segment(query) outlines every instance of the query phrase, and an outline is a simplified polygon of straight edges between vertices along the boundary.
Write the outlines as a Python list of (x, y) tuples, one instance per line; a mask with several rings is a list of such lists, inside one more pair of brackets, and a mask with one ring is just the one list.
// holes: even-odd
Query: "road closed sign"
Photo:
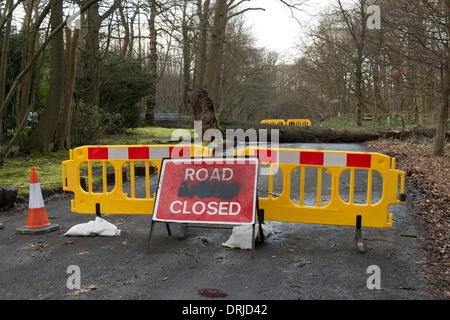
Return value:
[(201, 159), (164, 159), (161, 169), (159, 185), (153, 213), (153, 220), (167, 222), (237, 224), (255, 224), (256, 190), (258, 166), (258, 158), (203, 158)]

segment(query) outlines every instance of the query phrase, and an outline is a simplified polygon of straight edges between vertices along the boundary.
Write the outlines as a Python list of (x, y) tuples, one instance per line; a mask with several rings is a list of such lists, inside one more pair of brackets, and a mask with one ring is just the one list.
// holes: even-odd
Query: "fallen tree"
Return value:
[[(307, 127), (293, 127), (238, 121), (220, 120), (224, 129), (242, 129), (245, 131), (249, 129), (255, 129), (258, 134), (258, 129), (279, 129), (279, 142), (291, 143), (292, 142), (309, 142), (340, 143), (363, 142), (382, 138), (388, 138), (403, 139), (413, 137), (422, 137), (433, 138), (436, 132), (436, 128), (425, 128), (413, 127), (402, 130), (379, 128), (343, 128)], [(450, 137), (450, 132), (447, 130), (446, 138)], [(270, 130), (268, 132), (268, 140), (270, 136)]]

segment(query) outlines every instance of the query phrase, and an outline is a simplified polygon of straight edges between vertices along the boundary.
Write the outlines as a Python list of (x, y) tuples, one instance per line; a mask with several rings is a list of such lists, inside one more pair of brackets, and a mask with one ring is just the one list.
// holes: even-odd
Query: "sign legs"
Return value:
[(153, 218), (151, 221), (149, 233), (148, 238), (147, 246), (147, 250), (146, 250), (148, 254), (150, 251), (150, 245), (151, 237), (153, 229), (154, 223)]

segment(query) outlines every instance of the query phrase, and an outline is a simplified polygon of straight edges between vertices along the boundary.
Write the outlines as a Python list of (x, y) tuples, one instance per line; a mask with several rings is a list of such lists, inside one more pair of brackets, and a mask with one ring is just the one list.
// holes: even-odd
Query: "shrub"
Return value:
[(74, 105), (71, 127), (71, 143), (73, 147), (77, 146), (95, 143), (96, 139), (101, 135), (112, 128), (121, 127), (123, 126), (123, 121), (122, 116), (118, 113), (111, 113), (106, 111), (95, 105), (85, 104), (82, 100), (76, 105)]

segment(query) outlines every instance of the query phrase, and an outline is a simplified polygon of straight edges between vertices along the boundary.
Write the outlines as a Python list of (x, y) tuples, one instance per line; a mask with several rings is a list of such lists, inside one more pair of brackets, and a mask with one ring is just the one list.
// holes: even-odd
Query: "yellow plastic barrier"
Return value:
[(285, 121), (282, 119), (266, 119), (259, 122), (262, 124), (267, 124), (282, 125), (286, 125)]
[[(264, 220), (350, 226), (354, 226), (360, 223), (362, 227), (386, 228), (392, 226), (392, 214), (388, 213), (389, 205), (398, 204), (403, 204), (405, 175), (403, 171), (395, 170), (395, 159), (379, 153), (349, 152), (288, 149), (269, 149), (253, 147), (249, 147), (238, 151), (238, 155), (258, 155), (262, 168), (267, 169), (269, 175), (259, 175), (260, 182), (266, 181), (268, 185), (266, 198), (259, 196), (259, 207), (264, 210)], [(382, 179), (381, 198), (374, 188), (381, 183), (372, 184), (375, 179)], [(274, 185), (280, 183), (282, 177), (282, 188)], [(365, 197), (358, 197), (363, 193)], [(276, 173), (277, 166), (280, 170)]]
[[(267, 184), (267, 197), (259, 196), (259, 207), (264, 210), (265, 220), (350, 226), (354, 226), (358, 215), (362, 221), (361, 226), (383, 228), (392, 226), (392, 214), (388, 213), (389, 206), (403, 203), (405, 172), (395, 169), (395, 159), (379, 153), (286, 149), (272, 149), (249, 147), (236, 151), (236, 155), (257, 155), (264, 170), (270, 174), (259, 176), (259, 182)], [(70, 160), (62, 162), (63, 190), (74, 192), (74, 198), (71, 202), (72, 211), (79, 213), (130, 214), (152, 214), (156, 190), (150, 190), (151, 179), (157, 179), (163, 157), (212, 157), (212, 150), (202, 146), (190, 145), (148, 145), (146, 146), (83, 146), (70, 151)], [(382, 184), (380, 191), (374, 189)], [(138, 174), (143, 177), (137, 181)], [(158, 174), (151, 175), (156, 169)], [(125, 183), (129, 176), (130, 183)]]
[(303, 126), (301, 127), (311, 126), (311, 121), (308, 119), (288, 119), (286, 123), (286, 125), (291, 126)]
[[(139, 146), (83, 146), (70, 150), (70, 160), (62, 162), (63, 190), (74, 192), (74, 198), (71, 202), (72, 211), (79, 213), (126, 214), (152, 214), (156, 190), (150, 190), (151, 178), (155, 179), (159, 175), (162, 159), (166, 157), (192, 157), (211, 156), (211, 150), (205, 147), (196, 145), (141, 145)], [(138, 174), (145, 177), (145, 194), (138, 195), (136, 191), (136, 178)], [(130, 184), (124, 185), (124, 180), (130, 178)], [(157, 175), (150, 175), (157, 169)], [(143, 177), (139, 183), (144, 183)]]
[(277, 125), (294, 126), (300, 126), (304, 127), (307, 126), (311, 126), (311, 121), (308, 119), (289, 119), (286, 121), (282, 119), (265, 119), (260, 121), (261, 124), (273, 124)]

